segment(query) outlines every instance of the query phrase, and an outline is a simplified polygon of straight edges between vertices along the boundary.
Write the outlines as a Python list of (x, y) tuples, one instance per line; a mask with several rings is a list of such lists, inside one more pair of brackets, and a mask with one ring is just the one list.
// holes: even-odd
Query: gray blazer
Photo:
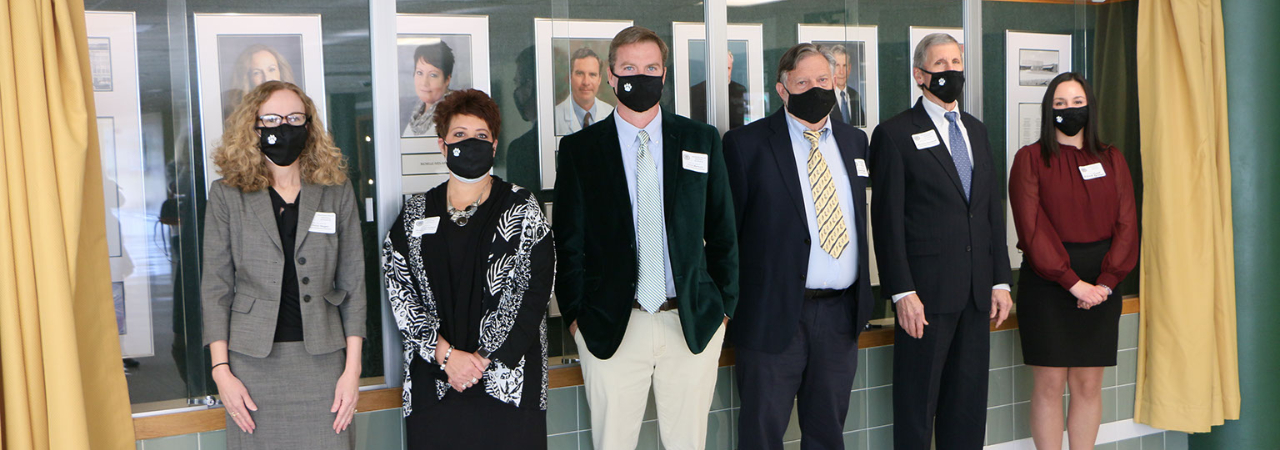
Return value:
[[(229, 350), (255, 357), (266, 357), (272, 348), (280, 303), (284, 253), (267, 189), (247, 193), (218, 181), (209, 190), (203, 246), (203, 275), (201, 284), (204, 346), (219, 340), (229, 340)], [(305, 349), (314, 356), (346, 348), (346, 336), (365, 336), (366, 305), (362, 235), (353, 189), (349, 182), (338, 186), (315, 185), (302, 182), (295, 253)], [(334, 233), (310, 231), (315, 217), (326, 212), (335, 214)]]

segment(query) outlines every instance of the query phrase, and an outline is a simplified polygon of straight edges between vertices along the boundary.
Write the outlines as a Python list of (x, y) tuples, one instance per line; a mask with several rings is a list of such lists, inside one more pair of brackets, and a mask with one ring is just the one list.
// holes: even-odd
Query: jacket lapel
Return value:
[(781, 108), (768, 119), (773, 133), (770, 139), (770, 144), (785, 186), (792, 204), (802, 220), (807, 220), (803, 199), (800, 189), (800, 179), (796, 166), (794, 151), (786, 121), (786, 111)]
[(939, 140), (939, 144), (928, 149), (922, 150), (928, 152), (935, 157), (935, 158), (950, 178), (962, 199), (964, 198), (964, 190), (953, 160), (950, 155), (947, 146), (941, 141), (945, 138), (936, 127), (924, 108), (923, 104), (924, 98), (920, 97), (913, 109), (913, 122), (917, 128), (917, 133), (928, 131), (933, 131)]
[(298, 226), (296, 237), (295, 250), (300, 249), (309, 233), (315, 215), (316, 215), (321, 199), (322, 189), (318, 186), (302, 181), (298, 202), (300, 202), (299, 207)]
[(862, 219), (861, 216), (866, 213), (858, 206), (864, 204), (860, 199), (865, 195), (866, 182), (859, 183), (862, 178), (858, 175), (856, 160), (858, 159), (853, 146), (849, 144), (849, 136), (843, 131), (841, 127), (832, 127), (833, 138), (835, 139), (838, 151), (844, 164), (846, 175), (849, 181), (851, 195), (853, 200), (853, 211), (856, 220), (854, 224), (860, 224)]
[[(634, 223), (634, 206), (631, 201), (626, 174), (623, 163), (617, 127), (613, 120), (621, 120), (616, 118), (616, 114), (611, 114), (600, 122), (605, 122), (592, 130), (599, 129), (598, 154), (586, 156), (592, 158), (596, 158), (597, 163), (589, 165), (597, 171), (601, 181), (600, 185), (608, 186), (609, 191), (604, 198), (614, 199), (624, 217), (625, 223)], [(634, 226), (628, 228), (629, 232), (628, 236), (634, 243), (635, 237)]]
[(279, 249), (283, 250), (283, 247), (276, 222), (270, 195), (267, 188), (245, 194), (244, 195), (247, 205), (253, 212), (260, 224), (264, 229), (271, 240)]
[[(682, 154), (681, 150), (682, 146), (678, 140), (681, 133), (676, 129), (676, 125), (668, 112), (664, 111), (659, 119), (663, 121), (663, 178), (664, 216), (665, 222), (669, 225), (674, 223), (675, 211), (675, 192), (679, 186), (678, 179), (681, 175), (680, 170)], [(672, 234), (669, 229), (668, 234)]]

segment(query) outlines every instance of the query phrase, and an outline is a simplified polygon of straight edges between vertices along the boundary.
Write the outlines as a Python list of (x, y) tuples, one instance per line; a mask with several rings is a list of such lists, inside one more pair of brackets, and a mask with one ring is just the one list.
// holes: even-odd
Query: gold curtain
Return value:
[(82, 0), (6, 0), (0, 8), (0, 404), (0, 447), (13, 450), (44, 449), (133, 449), (135, 445), (114, 315), (104, 220), (104, 204)]
[(1226, 419), (1239, 419), (1240, 401), (1237, 358), (1231, 188), (1223, 26), (1220, 0), (1143, 0), (1139, 3), (1137, 60), (1143, 168), (1145, 182), (1140, 284), (1142, 302), (1135, 421), (1159, 428), (1191, 432), (1206, 432)]

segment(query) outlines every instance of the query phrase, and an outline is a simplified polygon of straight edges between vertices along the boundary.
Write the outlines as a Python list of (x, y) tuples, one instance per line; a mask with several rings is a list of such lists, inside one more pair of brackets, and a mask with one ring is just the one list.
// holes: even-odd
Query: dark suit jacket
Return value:
[[(228, 350), (259, 358), (268, 356), (272, 348), (280, 305), (284, 253), (268, 190), (245, 192), (219, 181), (210, 185), (203, 243), (203, 268), (201, 284), (204, 346), (219, 340), (228, 340)], [(303, 181), (298, 199), (299, 213), (294, 255), (304, 329), (304, 345), (309, 354), (319, 355), (346, 348), (346, 336), (365, 336), (366, 316), (364, 248), (357, 202), (350, 182), (332, 186), (311, 184)], [(334, 214), (336, 232), (328, 234), (310, 230), (313, 220), (320, 213)]]
[[(866, 127), (865, 110), (862, 100), (858, 91), (851, 86), (846, 86), (845, 90), (849, 98), (850, 120), (847, 124), (857, 127)], [(829, 116), (839, 123), (845, 123), (841, 115), (838, 102), (833, 109)]]
[[(731, 80), (729, 84), (729, 112), (730, 130), (743, 126), (747, 109), (746, 98), (746, 88), (741, 84)], [(706, 81), (694, 85), (690, 89), (690, 118), (699, 122), (706, 123), (707, 110), (706, 103)]]
[[(971, 298), (980, 311), (989, 311), (992, 285), (1011, 282), (1011, 271), (1007, 253), (1003, 201), (986, 129), (980, 121), (966, 113), (960, 113), (972, 147), (973, 169), (970, 201), (966, 202), (959, 177), (944, 141), (948, 135), (937, 130), (923, 107), (923, 97), (914, 107), (882, 123), (875, 129), (871, 141), (873, 191), (872, 216), (875, 233), (875, 245), (882, 291), (886, 296), (915, 290), (928, 313), (950, 313), (962, 311)], [(934, 133), (940, 144), (918, 150), (912, 137), (919, 133)]]
[[(742, 293), (730, 331), (730, 338), (735, 345), (771, 353), (781, 352), (798, 329), (802, 307), (812, 239), (818, 238), (809, 235), (801, 182), (786, 121), (786, 111), (780, 109), (769, 117), (729, 132), (724, 138), (726, 164), (733, 193), (739, 239)], [(861, 330), (870, 316), (873, 305), (870, 286), (868, 248), (866, 236), (866, 197), (867, 178), (857, 176), (855, 159), (867, 159), (868, 150), (866, 133), (856, 128), (833, 121), (831, 128), (849, 177), (853, 209), (843, 213), (853, 214), (851, 240), (856, 242), (858, 254), (858, 271), (855, 281), (843, 298), (855, 303), (853, 320), (856, 330)]]
[[(578, 329), (593, 355), (606, 360), (614, 354), (626, 331), (635, 296), (637, 270), (633, 214), (615, 121), (617, 113), (561, 140), (552, 223), (558, 256), (556, 294), (562, 315), (568, 323), (578, 321)], [(738, 296), (738, 253), (732, 200), (717, 129), (666, 112), (654, 120), (662, 120), (665, 224), (682, 328), (689, 349), (697, 354), (703, 351), (727, 315), (732, 317)], [(700, 173), (682, 168), (682, 152), (708, 154), (708, 172)]]

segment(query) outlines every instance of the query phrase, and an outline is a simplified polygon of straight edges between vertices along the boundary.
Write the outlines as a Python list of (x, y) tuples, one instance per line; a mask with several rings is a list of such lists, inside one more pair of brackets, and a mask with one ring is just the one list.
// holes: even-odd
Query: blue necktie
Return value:
[(841, 90), (840, 94), (841, 96), (840, 108), (842, 121), (843, 123), (850, 124), (851, 119), (850, 114), (850, 109), (851, 107), (847, 91)]
[(958, 113), (953, 111), (944, 113), (945, 118), (949, 121), (949, 146), (951, 155), (960, 178), (966, 200), (970, 200), (970, 192), (972, 177), (972, 163), (968, 154), (968, 150), (964, 140), (964, 136), (957, 123), (958, 117)]

